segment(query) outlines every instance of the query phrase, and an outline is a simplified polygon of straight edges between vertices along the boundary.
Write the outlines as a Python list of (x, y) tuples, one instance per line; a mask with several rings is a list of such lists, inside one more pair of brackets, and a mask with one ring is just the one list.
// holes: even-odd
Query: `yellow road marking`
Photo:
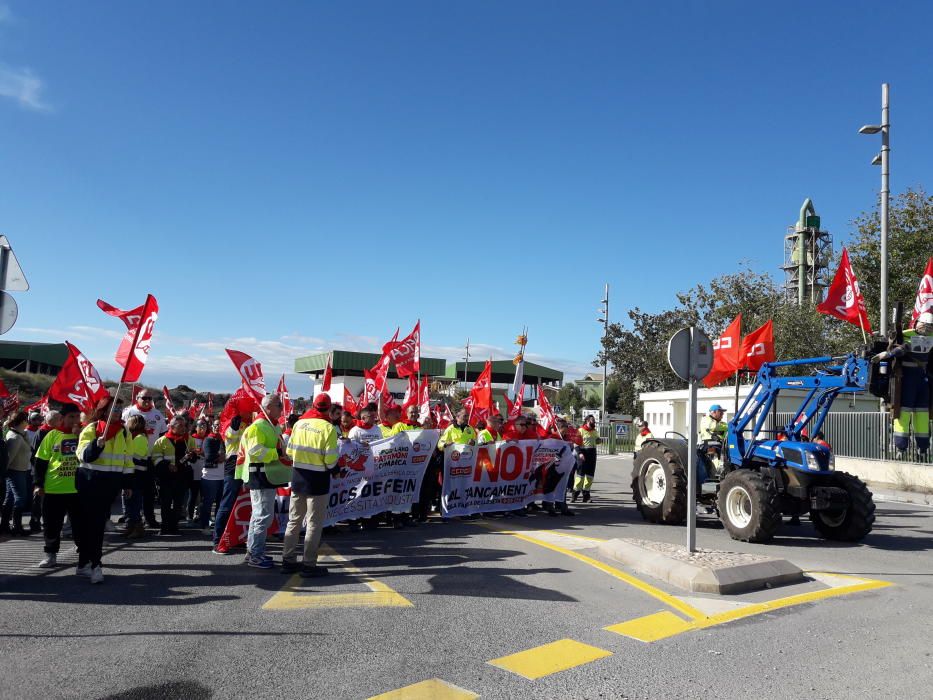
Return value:
[(409, 600), (385, 584), (370, 577), (344, 557), (324, 544), (320, 551), (334, 561), (339, 562), (344, 571), (357, 576), (362, 584), (369, 588), (369, 592), (351, 593), (334, 593), (308, 592), (300, 590), (301, 578), (298, 574), (291, 576), (281, 590), (275, 594), (261, 607), (265, 610), (289, 610), (314, 608), (375, 607), (414, 607)]
[(481, 696), (440, 679), (434, 678), (417, 683), (395, 690), (373, 696), (367, 700), (474, 700)]
[(664, 611), (605, 627), (606, 630), (647, 643), (679, 634), (697, 628), (693, 624), (669, 611)]
[(488, 663), (529, 679), (536, 679), (600, 659), (612, 655), (612, 652), (570, 639), (563, 639), (557, 641), (493, 660)]

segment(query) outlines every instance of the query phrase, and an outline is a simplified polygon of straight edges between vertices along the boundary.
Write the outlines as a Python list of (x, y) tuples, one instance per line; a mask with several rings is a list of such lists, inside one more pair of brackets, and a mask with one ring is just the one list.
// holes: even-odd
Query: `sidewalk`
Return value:
[(867, 485), (872, 492), (874, 501), (880, 503), (890, 502), (899, 503), (906, 503), (933, 507), (933, 494), (916, 491), (904, 491), (891, 488), (889, 485), (883, 483), (867, 481)]

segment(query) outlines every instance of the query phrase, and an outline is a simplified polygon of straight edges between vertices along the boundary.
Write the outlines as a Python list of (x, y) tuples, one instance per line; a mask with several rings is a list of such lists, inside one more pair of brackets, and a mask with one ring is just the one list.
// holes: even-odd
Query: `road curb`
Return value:
[(654, 577), (688, 591), (724, 595), (735, 594), (804, 581), (805, 577), (802, 570), (787, 560), (752, 554), (704, 550), (688, 555), (682, 548), (667, 544), (628, 539), (614, 539), (600, 544), (599, 551), (606, 556), (621, 562), (641, 573)]

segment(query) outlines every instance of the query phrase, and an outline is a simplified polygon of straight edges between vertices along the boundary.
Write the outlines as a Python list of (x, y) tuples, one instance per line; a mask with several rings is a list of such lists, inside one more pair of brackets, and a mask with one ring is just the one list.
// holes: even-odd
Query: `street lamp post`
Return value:
[(875, 134), (881, 131), (882, 139), (881, 153), (872, 160), (872, 164), (881, 165), (880, 240), (880, 287), (880, 330), (882, 337), (887, 337), (888, 317), (888, 258), (887, 253), (889, 214), (889, 155), (890, 151), (889, 142), (890, 131), (889, 108), (889, 84), (885, 83), (882, 86), (882, 100), (881, 125), (865, 125), (859, 129), (859, 134)]
[(603, 341), (603, 374), (602, 391), (601, 412), (600, 423), (607, 423), (606, 405), (607, 383), (607, 368), (608, 362), (606, 352), (606, 340), (608, 336), (609, 312), (609, 286), (607, 282), (605, 286), (604, 297), (602, 301), (602, 308), (598, 310), (601, 315), (596, 321), (604, 325)]

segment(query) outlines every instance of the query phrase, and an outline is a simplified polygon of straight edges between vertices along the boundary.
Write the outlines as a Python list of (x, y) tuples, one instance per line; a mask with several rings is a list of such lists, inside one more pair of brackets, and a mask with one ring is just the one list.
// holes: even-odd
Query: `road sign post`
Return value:
[(16, 322), (18, 314), (18, 308), (14, 299), (3, 290), (18, 291), (27, 291), (29, 287), (19, 263), (14, 254), (6, 236), (0, 235), (0, 335), (6, 333)]
[(687, 461), (687, 548), (690, 553), (696, 551), (696, 543), (697, 433), (696, 419), (698, 411), (697, 404), (697, 383), (707, 376), (712, 367), (713, 357), (712, 343), (703, 331), (691, 326), (680, 330), (672, 336), (668, 348), (668, 361), (675, 374), (689, 384), (689, 395), (687, 413)]

